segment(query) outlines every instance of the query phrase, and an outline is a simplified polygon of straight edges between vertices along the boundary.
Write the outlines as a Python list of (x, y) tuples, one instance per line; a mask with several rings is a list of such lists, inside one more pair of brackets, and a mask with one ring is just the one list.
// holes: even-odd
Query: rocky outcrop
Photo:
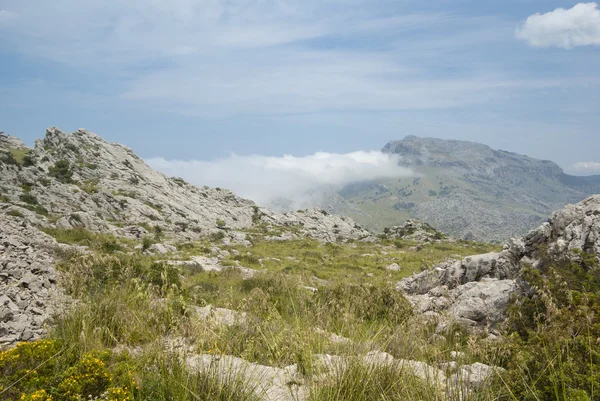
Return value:
[(374, 238), (372, 234), (358, 225), (351, 219), (347, 217), (335, 215), (331, 215), (324, 211), (316, 208), (311, 209), (296, 211), (283, 214), (274, 213), (270, 214), (262, 213), (261, 221), (278, 226), (297, 228), (297, 233), (285, 233), (284, 240), (293, 239), (299, 236), (309, 236), (325, 242), (333, 242), (349, 238), (364, 240), (373, 240)]
[[(66, 228), (81, 228), (131, 237), (128, 227), (147, 227), (182, 240), (193, 240), (203, 236), (220, 233), (235, 239), (236, 231), (263, 224), (287, 228), (297, 236), (309, 236), (324, 241), (334, 241), (342, 239), (358, 239), (368, 237), (370, 233), (356, 225), (351, 219), (332, 215), (316, 209), (283, 214), (259, 207), (249, 200), (243, 199), (224, 189), (194, 186), (177, 177), (170, 178), (152, 169), (126, 146), (107, 142), (98, 136), (85, 130), (65, 133), (55, 128), (49, 128), (44, 139), (37, 140), (34, 148), (29, 150), (18, 139), (1, 134), (0, 146), (27, 152), (27, 164), (11, 158), (9, 163), (0, 158), (0, 201), (37, 214), (35, 223)], [(27, 221), (29, 214), (21, 213)]]
[(22, 150), (27, 149), (26, 145), (22, 142), (19, 138), (8, 135), (1, 131), (0, 132), (0, 149), (11, 150), (9, 149)]
[(319, 374), (311, 377), (301, 374), (296, 364), (281, 368), (255, 364), (234, 356), (202, 355), (188, 355), (184, 357), (185, 364), (191, 369), (205, 372), (225, 382), (236, 378), (245, 384), (261, 401), (300, 401), (309, 399), (311, 386), (317, 387), (321, 384), (332, 384), (343, 370), (356, 363), (377, 367), (395, 368), (399, 373), (415, 377), (434, 389), (443, 398), (454, 393), (467, 394), (472, 390), (480, 389), (497, 375), (502, 373), (503, 369), (479, 363), (468, 365), (461, 365), (454, 363), (441, 369), (420, 361), (396, 359), (390, 354), (379, 351), (372, 351), (358, 357), (350, 357), (324, 354), (314, 355), (314, 363)]
[(0, 215), (0, 346), (9, 346), (19, 341), (25, 341), (38, 339), (44, 334), (48, 324), (52, 322), (55, 313), (59, 311), (65, 299), (57, 286), (57, 273), (53, 267), (54, 263), (51, 253), (51, 247), (57, 246), (54, 239), (17, 218)]
[(418, 312), (441, 317), (454, 321), (468, 327), (485, 327), (493, 332), (502, 320), (511, 295), (519, 290), (518, 274), (524, 263), (535, 267), (539, 263), (542, 249), (561, 255), (566, 255), (571, 251), (582, 251), (600, 258), (600, 195), (594, 195), (575, 205), (568, 205), (562, 210), (554, 213), (548, 221), (521, 239), (509, 241), (501, 252), (468, 257), (462, 260), (446, 262), (431, 269), (400, 281), (396, 287), (405, 293)]
[(395, 226), (384, 229), (383, 236), (388, 239), (396, 239), (411, 240), (419, 242), (431, 242), (440, 240), (446, 238), (444, 234), (438, 231), (425, 222), (409, 219), (399, 226)]

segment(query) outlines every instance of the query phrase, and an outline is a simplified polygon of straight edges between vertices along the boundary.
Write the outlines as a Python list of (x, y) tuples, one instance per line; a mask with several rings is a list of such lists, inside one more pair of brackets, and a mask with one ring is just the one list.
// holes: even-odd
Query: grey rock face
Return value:
[(520, 289), (516, 278), (524, 262), (535, 267), (539, 260), (539, 248), (542, 244), (551, 251), (564, 255), (569, 251), (578, 250), (600, 257), (600, 195), (594, 195), (575, 205), (569, 205), (562, 210), (555, 212), (548, 221), (519, 240), (509, 240), (500, 253), (492, 253), (468, 257), (463, 260), (443, 263), (432, 269), (404, 279), (397, 284), (397, 288), (407, 294), (416, 311), (443, 317), (468, 327), (485, 327), (493, 331), (504, 318), (504, 314), (511, 295)]
[(288, 237), (283, 239), (292, 239), (299, 236), (309, 236), (327, 242), (334, 242), (340, 239), (347, 239), (372, 240), (373, 236), (370, 232), (357, 225), (352, 219), (343, 216), (331, 215), (324, 211), (316, 208), (312, 208), (301, 211), (296, 211), (283, 214), (274, 213), (270, 214), (263, 214), (262, 221), (279, 226), (290, 227), (295, 227), (300, 229), (299, 234), (295, 236), (289, 233), (285, 233)]
[[(253, 202), (237, 197), (228, 190), (196, 187), (178, 178), (169, 178), (149, 167), (127, 147), (114, 143), (108, 143), (98, 136), (85, 130), (67, 133), (51, 127), (28, 154), (34, 165), (22, 166), (0, 162), (0, 186), (5, 202), (22, 209), (25, 220), (49, 226), (68, 228), (80, 228), (138, 238), (148, 233), (141, 226), (150, 227), (183, 240), (191, 240), (214, 233), (225, 232), (230, 241), (238, 241), (240, 235), (235, 231), (264, 223), (279, 226), (294, 227), (296, 236), (309, 236), (325, 241), (335, 241), (339, 239), (356, 239), (368, 237), (371, 233), (359, 227), (350, 219), (332, 215), (316, 210), (281, 214), (257, 207)], [(0, 139), (12, 147), (21, 146), (17, 139), (3, 135)], [(58, 216), (56, 224), (44, 217), (45, 212)], [(117, 227), (115, 221), (127, 227)], [(37, 210), (32, 215), (28, 209)]]
[(1, 131), (0, 132), (0, 148), (5, 149), (26, 149), (26, 146), (19, 138), (8, 135)]
[(65, 299), (57, 286), (57, 273), (53, 267), (54, 263), (49, 247), (57, 245), (53, 239), (37, 229), (16, 218), (8, 217), (0, 214), (0, 346), (9, 346), (19, 341), (27, 341), (40, 338), (45, 332), (55, 313), (59, 311)]
[(395, 239), (412, 240), (420, 242), (430, 242), (437, 241), (445, 237), (443, 234), (432, 227), (427, 223), (412, 219), (410, 219), (398, 226), (389, 227), (385, 229), (383, 235), (389, 239)]

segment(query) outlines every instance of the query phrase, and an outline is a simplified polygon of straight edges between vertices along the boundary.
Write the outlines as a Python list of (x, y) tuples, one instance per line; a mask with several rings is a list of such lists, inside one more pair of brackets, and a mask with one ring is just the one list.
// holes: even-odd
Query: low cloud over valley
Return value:
[(167, 160), (163, 158), (153, 158), (146, 160), (150, 166), (168, 175), (181, 177), (196, 185), (227, 188), (243, 197), (251, 199), (261, 205), (270, 206), (281, 203), (282, 199), (289, 200), (291, 209), (311, 206), (313, 199), (309, 193), (318, 188), (338, 188), (348, 183), (383, 178), (391, 178), (412, 175), (411, 170), (398, 166), (399, 158), (395, 155), (386, 154), (378, 151), (359, 151), (343, 154), (321, 152), (301, 157), (286, 155), (280, 157), (256, 155), (241, 156), (233, 154), (228, 157), (211, 161), (195, 160), (184, 161), (178, 160)]

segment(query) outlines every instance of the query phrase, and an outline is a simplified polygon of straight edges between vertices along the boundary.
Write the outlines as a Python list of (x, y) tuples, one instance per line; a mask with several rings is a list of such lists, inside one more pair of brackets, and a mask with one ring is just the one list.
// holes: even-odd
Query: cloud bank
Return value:
[(580, 3), (569, 9), (559, 8), (551, 12), (543, 14), (537, 13), (527, 18), (524, 24), (518, 29), (516, 34), (517, 38), (524, 40), (530, 45), (536, 47), (557, 47), (565, 49), (570, 49), (577, 46), (596, 45), (600, 45), (600, 10), (597, 3), (592, 2), (590, 3)]
[(168, 175), (181, 177), (195, 185), (228, 188), (238, 195), (252, 200), (261, 205), (270, 206), (281, 203), (282, 199), (288, 200), (290, 208), (294, 209), (312, 206), (314, 200), (310, 193), (315, 189), (324, 189), (338, 188), (348, 183), (383, 178), (392, 178), (411, 175), (411, 171), (398, 165), (399, 159), (397, 155), (386, 154), (378, 151), (360, 151), (343, 154), (321, 152), (301, 157), (287, 155), (276, 157), (257, 155), (242, 156), (233, 154), (226, 158), (210, 161), (194, 160), (186, 161), (155, 158), (145, 160), (151, 167)]
[(577, 172), (591, 174), (600, 173), (600, 162), (579, 162), (573, 165), (573, 169)]

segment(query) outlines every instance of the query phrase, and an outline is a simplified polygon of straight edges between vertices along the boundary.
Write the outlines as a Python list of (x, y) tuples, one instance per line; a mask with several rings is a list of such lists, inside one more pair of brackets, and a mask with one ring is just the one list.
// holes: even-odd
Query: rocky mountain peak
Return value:
[(19, 138), (5, 134), (4, 132), (0, 131), (0, 148), (5, 149), (14, 149), (19, 150), (26, 149), (26, 146)]
[(448, 168), (470, 173), (489, 176), (499, 176), (516, 173), (534, 174), (559, 177), (564, 171), (555, 163), (550, 161), (537, 159), (502, 150), (496, 150), (486, 145), (469, 141), (447, 140), (432, 138), (421, 138), (414, 136), (407, 136), (403, 140), (391, 141), (383, 148), (383, 152), (397, 154), (401, 156), (404, 164), (408, 166), (424, 166)]
[(258, 224), (301, 227), (296, 235), (305, 235), (328, 241), (340, 238), (369, 238), (370, 233), (356, 225), (353, 221), (326, 213), (280, 214), (272, 212), (221, 188), (196, 187), (177, 177), (168, 177), (152, 169), (128, 147), (115, 143), (109, 143), (97, 135), (83, 129), (68, 134), (53, 126), (47, 130), (44, 138), (36, 141), (34, 149), (26, 150), (26, 163), (11, 158), (9, 164), (0, 160), (0, 188), (2, 211), (16, 210), (32, 223), (48, 226), (77, 227), (120, 235), (130, 235), (123, 227), (135, 226), (150, 227), (188, 240), (219, 232), (231, 233), (237, 239), (233, 231), (248, 228)]

